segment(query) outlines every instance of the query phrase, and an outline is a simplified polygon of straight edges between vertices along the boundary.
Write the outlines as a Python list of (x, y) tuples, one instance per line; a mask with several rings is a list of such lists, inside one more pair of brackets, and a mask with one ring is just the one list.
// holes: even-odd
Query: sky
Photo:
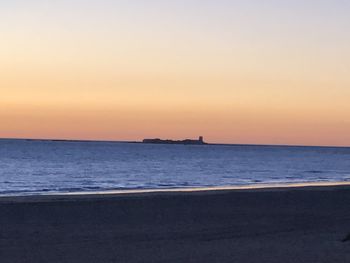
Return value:
[(118, 140), (141, 140), (145, 138), (195, 138), (201, 135), (209, 142), (228, 143), (350, 146), (350, 11), (350, 1), (344, 0), (265, 0), (236, 1), (232, 0), (146, 0), (69, 0), (54, 1), (34, 0), (0, 0), (0, 137), (11, 138)]

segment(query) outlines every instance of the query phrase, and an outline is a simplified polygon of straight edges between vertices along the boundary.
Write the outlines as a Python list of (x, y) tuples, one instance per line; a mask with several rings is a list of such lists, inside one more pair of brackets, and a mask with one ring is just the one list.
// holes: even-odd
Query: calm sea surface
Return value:
[(113, 190), (118, 189), (146, 189), (223, 186), (269, 183), (325, 182), (340, 181), (350, 181), (350, 148), (302, 147), (256, 146), (217, 146), (153, 145), (130, 143), (86, 142), (34, 141), (18, 140), (0, 140), (0, 195), (17, 195), (64, 192)]

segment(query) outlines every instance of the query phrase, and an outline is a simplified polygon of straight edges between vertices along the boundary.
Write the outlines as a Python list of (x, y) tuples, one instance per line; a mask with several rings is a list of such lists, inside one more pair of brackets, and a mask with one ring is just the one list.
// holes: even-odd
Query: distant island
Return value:
[(168, 139), (164, 140), (158, 138), (154, 139), (145, 139), (142, 141), (143, 143), (154, 144), (175, 144), (192, 145), (205, 145), (208, 143), (204, 142), (202, 135), (198, 139), (198, 140), (189, 139), (181, 140), (172, 140)]

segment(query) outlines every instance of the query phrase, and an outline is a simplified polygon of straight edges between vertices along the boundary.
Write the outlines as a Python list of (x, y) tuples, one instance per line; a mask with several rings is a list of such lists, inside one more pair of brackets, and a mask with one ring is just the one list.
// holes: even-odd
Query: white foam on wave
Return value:
[(305, 183), (289, 183), (267, 184), (255, 184), (240, 186), (233, 186), (211, 187), (185, 188), (157, 189), (146, 189), (124, 190), (114, 190), (83, 192), (52, 193), (47, 195), (104, 195), (125, 194), (148, 193), (163, 193), (170, 192), (168, 193), (185, 192), (191, 192), (212, 191), (235, 190), (243, 190), (266, 189), (291, 188), (312, 187), (323, 187), (346, 186), (350, 186), (350, 182), (307, 182)]

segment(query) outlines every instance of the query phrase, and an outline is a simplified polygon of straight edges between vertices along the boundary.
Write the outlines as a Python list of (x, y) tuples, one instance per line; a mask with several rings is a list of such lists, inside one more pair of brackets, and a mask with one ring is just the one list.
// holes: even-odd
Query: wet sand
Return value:
[(191, 192), (168, 192), (97, 195), (45, 196), (23, 197), (0, 197), (0, 263), (33, 262), (72, 262), (76, 263), (103, 262), (218, 262), (222, 263), (229, 262), (279, 262), (322, 262), (341, 263), (350, 262), (350, 241), (341, 242), (350, 232), (350, 186), (330, 186), (326, 187), (310, 187), (240, 190), (226, 190)]

